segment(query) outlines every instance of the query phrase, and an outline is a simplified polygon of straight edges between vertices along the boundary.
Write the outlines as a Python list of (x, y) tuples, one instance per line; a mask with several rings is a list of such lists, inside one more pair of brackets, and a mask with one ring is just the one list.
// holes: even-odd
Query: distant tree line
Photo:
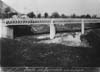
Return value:
[(34, 12), (31, 12), (26, 15), (30, 18), (97, 18), (97, 15), (93, 15), (91, 16), (90, 14), (82, 15), (79, 16), (75, 14), (73, 14), (69, 16), (68, 16), (64, 14), (60, 14), (57, 12), (53, 12), (50, 16), (46, 11), (43, 16), (40, 14), (42, 13), (40, 13), (36, 15), (35, 14)]
[[(73, 15), (68, 16), (64, 14), (59, 14), (58, 12), (54, 12), (50, 15), (46, 11), (43, 15), (40, 13), (36, 15), (34, 12), (30, 12), (26, 14), (26, 16), (28, 16), (29, 18), (98, 18), (97, 15), (92, 15), (92, 16), (90, 14), (86, 14), (86, 15), (80, 15), (80, 16), (76, 15), (76, 14), (72, 14)], [(17, 12), (12, 12), (11, 9), (8, 7), (4, 9), (4, 12), (3, 13), (0, 12), (0, 18), (11, 18), (13, 15), (18, 15), (18, 13)], [(25, 15), (25, 14), (24, 15)]]

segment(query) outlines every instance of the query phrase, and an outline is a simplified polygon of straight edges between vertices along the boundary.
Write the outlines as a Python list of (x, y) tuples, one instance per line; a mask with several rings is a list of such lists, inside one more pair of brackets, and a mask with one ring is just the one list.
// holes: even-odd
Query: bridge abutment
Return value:
[(2, 37), (12, 39), (14, 38), (13, 35), (14, 37), (13, 32), (13, 28), (11, 27), (3, 26), (2, 31)]
[(0, 22), (0, 30), (1, 28), (0, 33), (2, 34), (0, 34), (2, 38), (6, 38), (13, 39), (14, 38), (13, 35), (14, 37), (13, 33), (14, 29), (13, 31), (13, 27), (6, 26), (2, 21), (1, 19)]

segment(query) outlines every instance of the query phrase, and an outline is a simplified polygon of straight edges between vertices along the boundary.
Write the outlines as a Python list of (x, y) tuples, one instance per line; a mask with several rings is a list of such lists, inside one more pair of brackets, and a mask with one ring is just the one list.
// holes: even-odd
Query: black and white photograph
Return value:
[(0, 0), (0, 72), (100, 72), (100, 0)]

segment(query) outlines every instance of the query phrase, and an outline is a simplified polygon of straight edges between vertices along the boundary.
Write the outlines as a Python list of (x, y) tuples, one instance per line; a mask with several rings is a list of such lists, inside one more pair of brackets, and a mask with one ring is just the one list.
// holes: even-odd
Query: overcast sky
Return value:
[(54, 12), (65, 13), (67, 15), (73, 14), (73, 13), (81, 15), (79, 14), (88, 14), (86, 13), (92, 14), (96, 14), (100, 16), (100, 0), (1, 0), (3, 1), (10, 6), (19, 12), (23, 13), (27, 13), (31, 11), (34, 11), (36, 13), (42, 13), (46, 12), (50, 13)]

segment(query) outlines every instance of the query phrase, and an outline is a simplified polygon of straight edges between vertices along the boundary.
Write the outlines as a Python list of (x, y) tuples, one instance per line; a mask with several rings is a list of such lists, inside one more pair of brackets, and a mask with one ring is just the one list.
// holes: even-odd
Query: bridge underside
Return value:
[(13, 26), (13, 31), (14, 29), (13, 35), (14, 33), (14, 38), (21, 36), (29, 35), (33, 35), (34, 34), (31, 30), (31, 27), (29, 26)]

